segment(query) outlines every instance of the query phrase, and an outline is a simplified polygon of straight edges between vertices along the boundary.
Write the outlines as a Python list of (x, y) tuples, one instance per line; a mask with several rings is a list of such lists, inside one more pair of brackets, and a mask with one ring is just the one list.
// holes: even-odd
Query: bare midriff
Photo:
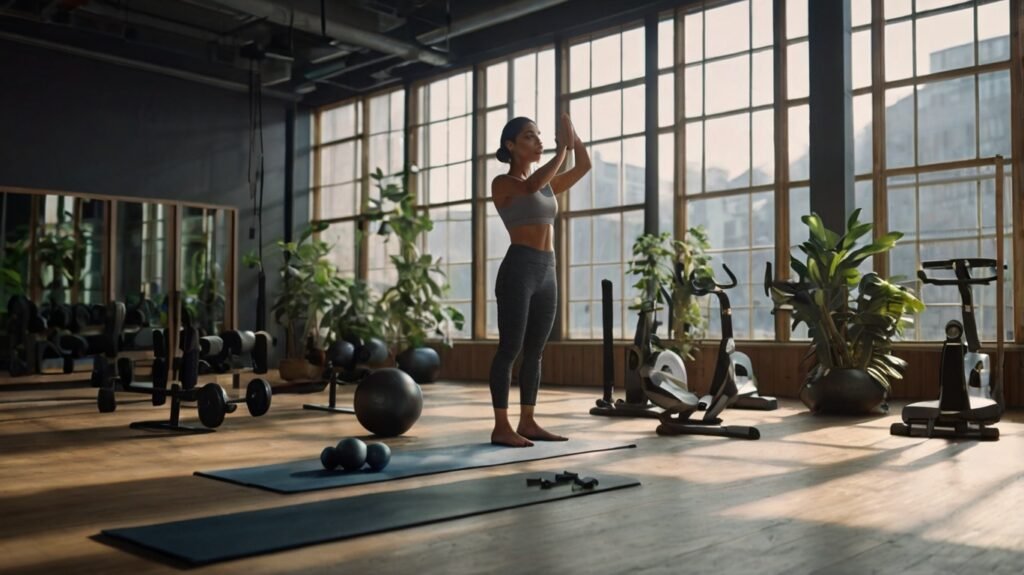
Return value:
[(509, 229), (510, 240), (512, 244), (523, 245), (537, 250), (546, 251), (553, 251), (553, 226), (549, 224), (526, 224), (513, 227)]

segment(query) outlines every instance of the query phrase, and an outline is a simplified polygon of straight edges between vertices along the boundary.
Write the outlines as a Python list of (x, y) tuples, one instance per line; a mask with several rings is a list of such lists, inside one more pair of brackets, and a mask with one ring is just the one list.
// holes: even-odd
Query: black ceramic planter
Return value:
[(429, 347), (408, 348), (396, 357), (397, 367), (409, 375), (419, 384), (432, 383), (437, 379), (440, 369), (440, 358), (435, 349)]
[(827, 375), (814, 381), (807, 381), (802, 388), (799, 396), (801, 400), (813, 413), (858, 415), (887, 413), (888, 409), (886, 390), (866, 372), (858, 369), (831, 369)]

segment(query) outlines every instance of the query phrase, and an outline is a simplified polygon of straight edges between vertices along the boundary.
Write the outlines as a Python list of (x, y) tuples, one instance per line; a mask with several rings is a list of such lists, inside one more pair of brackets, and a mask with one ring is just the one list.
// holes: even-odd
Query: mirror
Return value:
[(131, 323), (153, 328), (166, 326), (166, 297), (168, 286), (171, 280), (168, 264), (168, 254), (170, 238), (168, 221), (170, 208), (162, 204), (150, 203), (118, 202), (117, 208), (116, 261), (114, 299), (125, 302), (127, 310), (133, 315)]
[(230, 247), (234, 232), (230, 216), (225, 210), (191, 206), (186, 206), (182, 208), (181, 220), (180, 283), (184, 304), (191, 314), (197, 327), (206, 335), (217, 335), (226, 330), (232, 328), (228, 305), (231, 300), (229, 290), (232, 266), (229, 259), (231, 254)]
[(32, 213), (36, 214), (34, 243), (32, 247), (34, 272), (31, 276), (39, 282), (32, 289), (33, 294), (39, 293), (38, 299), (45, 303), (99, 305), (106, 303), (104, 284), (105, 226), (106, 201), (63, 195), (45, 195), (32, 198), (37, 205)]

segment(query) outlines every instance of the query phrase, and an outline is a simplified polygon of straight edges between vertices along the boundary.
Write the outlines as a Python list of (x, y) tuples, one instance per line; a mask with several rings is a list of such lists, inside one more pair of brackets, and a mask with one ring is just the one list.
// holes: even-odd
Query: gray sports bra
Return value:
[(498, 213), (507, 228), (523, 225), (536, 224), (553, 224), (557, 210), (557, 200), (549, 183), (534, 193), (520, 195), (512, 199), (507, 206), (497, 208)]

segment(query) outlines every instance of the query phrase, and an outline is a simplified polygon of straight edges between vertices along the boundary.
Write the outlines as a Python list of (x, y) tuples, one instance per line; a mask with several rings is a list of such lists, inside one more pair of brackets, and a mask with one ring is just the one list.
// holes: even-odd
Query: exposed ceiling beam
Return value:
[(569, 0), (519, 0), (511, 3), (503, 2), (498, 6), (467, 17), (456, 20), (447, 28), (443, 27), (418, 35), (417, 40), (427, 45), (436, 44), (445, 40), (478, 31), (491, 26), (509, 21), (567, 2)]
[(230, 8), (239, 12), (258, 16), (276, 24), (301, 30), (318, 35), (322, 34), (322, 24), (327, 37), (400, 57), (407, 60), (416, 60), (435, 66), (446, 66), (449, 61), (447, 56), (426, 48), (398, 40), (385, 35), (349, 25), (330, 18), (322, 22), (320, 15), (298, 10), (271, 0), (202, 0), (210, 3)]

